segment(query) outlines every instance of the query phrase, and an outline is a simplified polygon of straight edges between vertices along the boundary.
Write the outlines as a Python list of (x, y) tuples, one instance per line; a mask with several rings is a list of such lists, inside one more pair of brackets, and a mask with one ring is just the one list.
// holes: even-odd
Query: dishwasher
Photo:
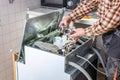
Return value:
[[(91, 46), (93, 42), (91, 38), (86, 37), (82, 37), (77, 40), (75, 44), (71, 44), (70, 45), (71, 41), (65, 34), (67, 33), (60, 33), (58, 26), (64, 15), (65, 9), (59, 9), (46, 14), (29, 19), (26, 22), (26, 24), (23, 31), (23, 37), (21, 41), (21, 48), (19, 52), (19, 56), (17, 62), (16, 61), (17, 67), (17, 80), (87, 80), (87, 77), (92, 77), (92, 80), (97, 80), (97, 71), (86, 61), (81, 58), (82, 57), (83, 57), (88, 60), (97, 68), (97, 60), (98, 60), (97, 56), (91, 48)], [(78, 65), (81, 69), (81, 71), (75, 67), (71, 65)], [(82, 72), (85, 72), (89, 75), (86, 77)]]

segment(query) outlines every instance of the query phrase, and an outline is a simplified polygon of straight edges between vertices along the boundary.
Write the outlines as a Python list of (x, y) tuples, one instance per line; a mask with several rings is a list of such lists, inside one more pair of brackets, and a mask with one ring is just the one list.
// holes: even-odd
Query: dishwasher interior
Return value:
[[(93, 80), (97, 80), (97, 71), (86, 61), (80, 58), (79, 56), (81, 56), (87, 59), (96, 67), (97, 67), (97, 57), (93, 51), (91, 50), (92, 40), (91, 38), (86, 37), (82, 37), (76, 40), (75, 44), (74, 41), (74, 40), (68, 38), (68, 36), (66, 35), (69, 30), (68, 29), (64, 32), (66, 33), (61, 33), (59, 28), (58, 26), (64, 15), (64, 13), (65, 9), (60, 9), (49, 13), (33, 18), (27, 20), (23, 33), (23, 37), (21, 45), (21, 49), (19, 53), (19, 58), (17, 62), (17, 74), (18, 80), (87, 80), (86, 76), (83, 74), (77, 69), (68, 64), (70, 63), (68, 62), (72, 62), (77, 64), (86, 70), (92, 78)], [(31, 57), (29, 57), (30, 55), (31, 53)], [(35, 54), (35, 58), (34, 56)]]

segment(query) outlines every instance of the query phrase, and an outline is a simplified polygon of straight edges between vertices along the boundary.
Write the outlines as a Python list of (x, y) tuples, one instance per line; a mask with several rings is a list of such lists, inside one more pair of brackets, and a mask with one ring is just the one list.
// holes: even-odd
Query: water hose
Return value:
[(106, 74), (106, 76), (108, 76), (108, 72), (105, 66), (105, 63), (99, 52), (94, 48), (92, 47), (91, 49), (95, 52), (99, 59), (102, 64), (104, 70)]
[(86, 70), (82, 68), (82, 67), (77, 64), (73, 62), (70, 62), (69, 60), (68, 64), (77, 69), (84, 74), (84, 75), (87, 79), (88, 80), (93, 80)]

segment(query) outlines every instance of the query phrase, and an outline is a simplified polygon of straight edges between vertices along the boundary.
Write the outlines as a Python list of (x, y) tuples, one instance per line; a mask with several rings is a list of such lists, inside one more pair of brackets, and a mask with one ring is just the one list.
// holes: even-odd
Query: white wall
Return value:
[(26, 18), (26, 13), (27, 7), (30, 7), (32, 9), (40, 7), (40, 0), (15, 0), (13, 4), (9, 4), (9, 1), (7, 0), (0, 0), (0, 80), (13, 80), (13, 76), (12, 59), (12, 53), (15, 52), (19, 51), (19, 47), (20, 43), (22, 30), (23, 30), (24, 22)]

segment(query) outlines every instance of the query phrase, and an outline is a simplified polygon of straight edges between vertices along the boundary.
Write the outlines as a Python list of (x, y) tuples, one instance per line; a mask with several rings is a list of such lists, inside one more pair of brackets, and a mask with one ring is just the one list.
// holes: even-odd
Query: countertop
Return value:
[[(39, 8), (27, 11), (27, 14), (29, 15), (29, 19), (30, 18), (38, 16), (43, 15), (45, 14), (53, 11), (58, 9), (60, 8), (52, 8), (46, 7), (42, 7), (40, 8)], [(92, 25), (97, 21), (98, 21), (98, 17), (94, 18), (96, 17), (92, 17), (88, 19), (83, 18), (80, 20), (76, 21), (77, 23), (81, 23), (85, 24)], [(65, 11), (65, 15), (64, 13), (65, 16), (71, 12), (71, 10), (69, 10)], [(91, 15), (97, 15), (95, 13)]]

